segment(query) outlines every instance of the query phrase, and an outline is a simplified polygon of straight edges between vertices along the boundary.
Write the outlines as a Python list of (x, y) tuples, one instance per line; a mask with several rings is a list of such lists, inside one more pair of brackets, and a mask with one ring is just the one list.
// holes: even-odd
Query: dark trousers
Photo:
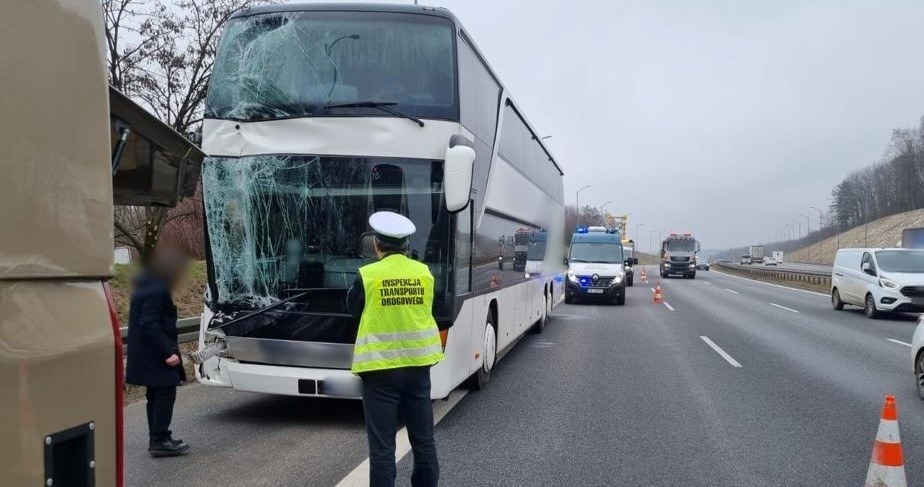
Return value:
[(439, 471), (434, 435), (433, 416), (430, 395), (430, 367), (411, 367), (371, 372), (361, 374), (363, 385), (363, 406), (369, 446), (370, 472), (370, 487), (394, 487), (397, 473), (395, 453), (395, 444), (397, 431), (403, 417), (412, 449), (414, 464), (411, 480), (412, 487), (429, 487), (438, 485)]
[(170, 426), (176, 397), (176, 386), (157, 387), (147, 386), (146, 391), (147, 404), (146, 406), (149, 434), (151, 442), (161, 442), (171, 438)]

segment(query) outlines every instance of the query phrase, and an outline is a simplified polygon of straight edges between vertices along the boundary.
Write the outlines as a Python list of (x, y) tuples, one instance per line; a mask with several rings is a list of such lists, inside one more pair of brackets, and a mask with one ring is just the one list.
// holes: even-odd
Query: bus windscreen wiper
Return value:
[(322, 108), (375, 108), (398, 117), (405, 118), (414, 122), (421, 127), (425, 125), (422, 120), (413, 116), (404, 113), (392, 107), (397, 106), (398, 102), (372, 101), (360, 101), (358, 102), (342, 103), (326, 105)]

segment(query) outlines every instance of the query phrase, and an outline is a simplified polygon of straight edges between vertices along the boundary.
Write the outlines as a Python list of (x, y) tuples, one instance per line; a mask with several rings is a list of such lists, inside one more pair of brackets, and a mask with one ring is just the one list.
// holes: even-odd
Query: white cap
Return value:
[(369, 224), (373, 231), (379, 235), (396, 239), (403, 239), (411, 235), (416, 232), (416, 227), (412, 221), (406, 217), (397, 213), (389, 211), (380, 211), (371, 215), (368, 220)]

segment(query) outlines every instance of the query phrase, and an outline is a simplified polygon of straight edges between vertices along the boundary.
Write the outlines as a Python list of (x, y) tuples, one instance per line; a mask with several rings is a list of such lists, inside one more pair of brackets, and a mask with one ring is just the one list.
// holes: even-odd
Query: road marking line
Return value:
[(909, 347), (912, 347), (912, 344), (901, 341), (895, 339), (887, 338), (886, 340), (890, 341), (891, 342)]
[(675, 311), (675, 310), (670, 304), (665, 301), (664, 301), (661, 303), (671, 311)]
[(771, 302), (770, 305), (782, 309), (795, 313), (800, 313), (797, 310), (790, 308), (774, 303)]
[(654, 293), (655, 291), (656, 290), (652, 287), (650, 287), (651, 292)]
[(712, 282), (706, 281), (701, 281), (705, 284), (710, 285), (711, 283)]
[(757, 280), (734, 275), (719, 271), (712, 271), (712, 272), (734, 278), (753, 282), (766, 285), (780, 288), (790, 290), (821, 296), (826, 297), (826, 298), (830, 297), (828, 294), (811, 291), (803, 289), (775, 284)]
[(740, 294), (739, 292), (726, 288), (725, 289), (725, 290), (731, 293), (736, 294)]
[(700, 336), (701, 339), (723, 358), (731, 365), (738, 368), (743, 366), (738, 362), (726, 352), (722, 349), (710, 339), (706, 336)]
[[(352, 471), (337, 484), (336, 487), (367, 487), (369, 484), (369, 458), (367, 457)], [(469, 390), (460, 388), (451, 392), (447, 400), (440, 400), (435, 402), (433, 407), (434, 411), (434, 424), (438, 424), (465, 396)], [(400, 460), (410, 452), (411, 448), (406, 428), (402, 428), (397, 434), (396, 445), (396, 462), (400, 462)]]

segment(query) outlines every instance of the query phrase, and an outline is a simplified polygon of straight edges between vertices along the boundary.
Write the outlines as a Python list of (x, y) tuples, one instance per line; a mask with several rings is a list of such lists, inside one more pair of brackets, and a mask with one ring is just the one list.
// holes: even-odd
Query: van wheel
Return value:
[(831, 300), (832, 306), (834, 310), (843, 310), (845, 304), (840, 297), (839, 292), (836, 288), (832, 290)]
[(876, 308), (874, 297), (870, 294), (867, 294), (864, 307), (864, 311), (867, 317), (871, 319), (875, 319), (880, 316), (880, 312)]
[(626, 286), (628, 287), (632, 287), (634, 283), (634, 275), (631, 275), (626, 281)]
[(495, 318), (490, 310), (487, 315), (483, 339), (483, 363), (476, 373), (470, 379), (470, 387), (475, 390), (483, 390), (487, 385), (490, 380), (492, 370), (496, 360), (496, 353), (497, 337), (495, 325)]
[(918, 392), (920, 397), (924, 400), (924, 353), (919, 353), (918, 357), (915, 364), (915, 373), (917, 385)]
[(626, 295), (624, 290), (623, 292), (617, 295), (615, 299), (615, 303), (617, 306), (621, 306), (625, 305), (626, 301)]

